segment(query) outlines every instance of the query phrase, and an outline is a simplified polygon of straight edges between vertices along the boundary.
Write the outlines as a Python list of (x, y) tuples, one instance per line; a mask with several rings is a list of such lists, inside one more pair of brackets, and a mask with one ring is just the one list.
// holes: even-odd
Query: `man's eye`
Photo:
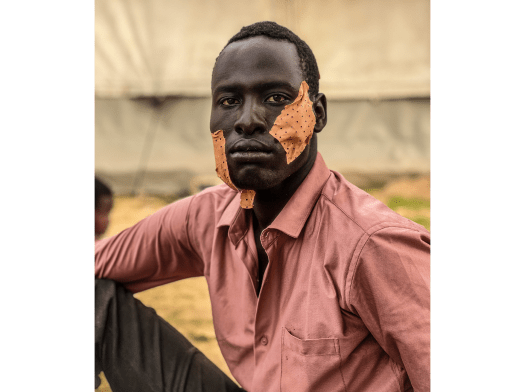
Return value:
[(236, 99), (232, 98), (228, 98), (221, 100), (220, 103), (223, 106), (229, 106), (234, 105), (239, 103), (240, 102)]
[(283, 102), (286, 98), (284, 96), (280, 95), (276, 94), (278, 95), (273, 95), (268, 98), (267, 101), (268, 102), (278, 102), (276, 103)]

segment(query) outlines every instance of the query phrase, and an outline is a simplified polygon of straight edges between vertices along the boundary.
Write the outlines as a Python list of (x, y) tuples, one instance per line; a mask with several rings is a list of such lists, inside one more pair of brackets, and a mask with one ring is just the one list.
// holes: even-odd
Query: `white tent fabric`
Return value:
[(230, 37), (246, 25), (263, 20), (272, 20), (291, 29), (307, 42), (316, 56), (321, 74), (320, 89), (328, 98), (328, 125), (319, 136), (319, 148), (329, 167), (343, 173), (352, 181), (356, 175), (385, 175), (405, 173), (428, 173), (430, 169), (430, 0), (232, 0), (225, 2), (210, 0), (95, 0), (95, 172), (109, 180), (117, 193), (140, 191), (169, 194), (186, 192), (195, 177), (214, 178), (214, 160), (209, 128), (211, 72), (216, 58)]
[[(96, 98), (95, 103), (96, 117), (95, 154), (96, 172), (107, 177), (119, 193), (138, 191), (166, 194), (182, 193), (190, 187), (190, 181), (197, 176), (203, 176), (207, 179), (215, 177), (215, 165), (209, 123), (211, 101), (206, 98), (170, 98), (156, 105), (154, 99), (108, 99)], [(319, 135), (319, 150), (330, 168), (342, 172), (352, 181), (356, 173), (370, 176), (380, 173), (387, 175), (406, 173), (426, 173), (430, 172), (429, 142), (430, 106), (428, 98), (411, 100), (364, 101), (328, 101), (328, 125)]]
[(430, 4), (429, 0), (233, 0), (220, 2), (211, 0), (176, 1), (170, 0), (95, 0), (95, 90), (97, 98), (174, 95), (179, 96), (206, 97), (210, 95), (211, 71), (217, 56), (229, 38), (243, 26), (262, 20), (273, 20), (291, 29), (307, 42), (316, 56), (321, 74), (321, 90), (331, 99), (430, 97)]

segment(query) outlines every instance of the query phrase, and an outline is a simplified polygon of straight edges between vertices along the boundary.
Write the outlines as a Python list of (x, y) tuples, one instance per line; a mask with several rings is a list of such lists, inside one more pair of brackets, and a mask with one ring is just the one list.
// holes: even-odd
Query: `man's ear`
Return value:
[(325, 126), (327, 122), (327, 103), (325, 95), (322, 93), (317, 93), (312, 102), (312, 108), (315, 114), (316, 118), (316, 124), (314, 128), (314, 132), (318, 133), (322, 131)]

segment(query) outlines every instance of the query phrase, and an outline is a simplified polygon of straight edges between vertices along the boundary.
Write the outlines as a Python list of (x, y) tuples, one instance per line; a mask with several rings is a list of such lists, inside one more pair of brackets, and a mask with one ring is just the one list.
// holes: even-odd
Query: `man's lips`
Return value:
[(241, 139), (236, 141), (229, 150), (230, 154), (238, 152), (271, 152), (272, 148), (265, 143), (256, 139)]
[(273, 149), (265, 143), (255, 139), (242, 139), (235, 142), (229, 150), (229, 154), (234, 160), (239, 161), (252, 162), (254, 161), (265, 160), (271, 157)]

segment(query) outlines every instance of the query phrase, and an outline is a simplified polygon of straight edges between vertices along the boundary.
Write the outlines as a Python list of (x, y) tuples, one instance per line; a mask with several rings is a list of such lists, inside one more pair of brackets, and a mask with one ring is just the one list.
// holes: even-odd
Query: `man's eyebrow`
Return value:
[(275, 88), (282, 88), (295, 89), (293, 85), (288, 81), (273, 81), (271, 82), (266, 82), (262, 83), (256, 87), (261, 89), (264, 90)]
[[(288, 81), (276, 81), (264, 82), (251, 86), (250, 89), (257, 90), (261, 91), (276, 88), (283, 88), (295, 90), (297, 89)], [(237, 91), (247, 87), (243, 85), (236, 83), (223, 83), (225, 84), (220, 84), (214, 89), (213, 93), (215, 94), (225, 92)]]
[(227, 92), (239, 90), (242, 87), (238, 84), (230, 83), (232, 84), (220, 84), (214, 88), (213, 92), (214, 94), (217, 93)]

